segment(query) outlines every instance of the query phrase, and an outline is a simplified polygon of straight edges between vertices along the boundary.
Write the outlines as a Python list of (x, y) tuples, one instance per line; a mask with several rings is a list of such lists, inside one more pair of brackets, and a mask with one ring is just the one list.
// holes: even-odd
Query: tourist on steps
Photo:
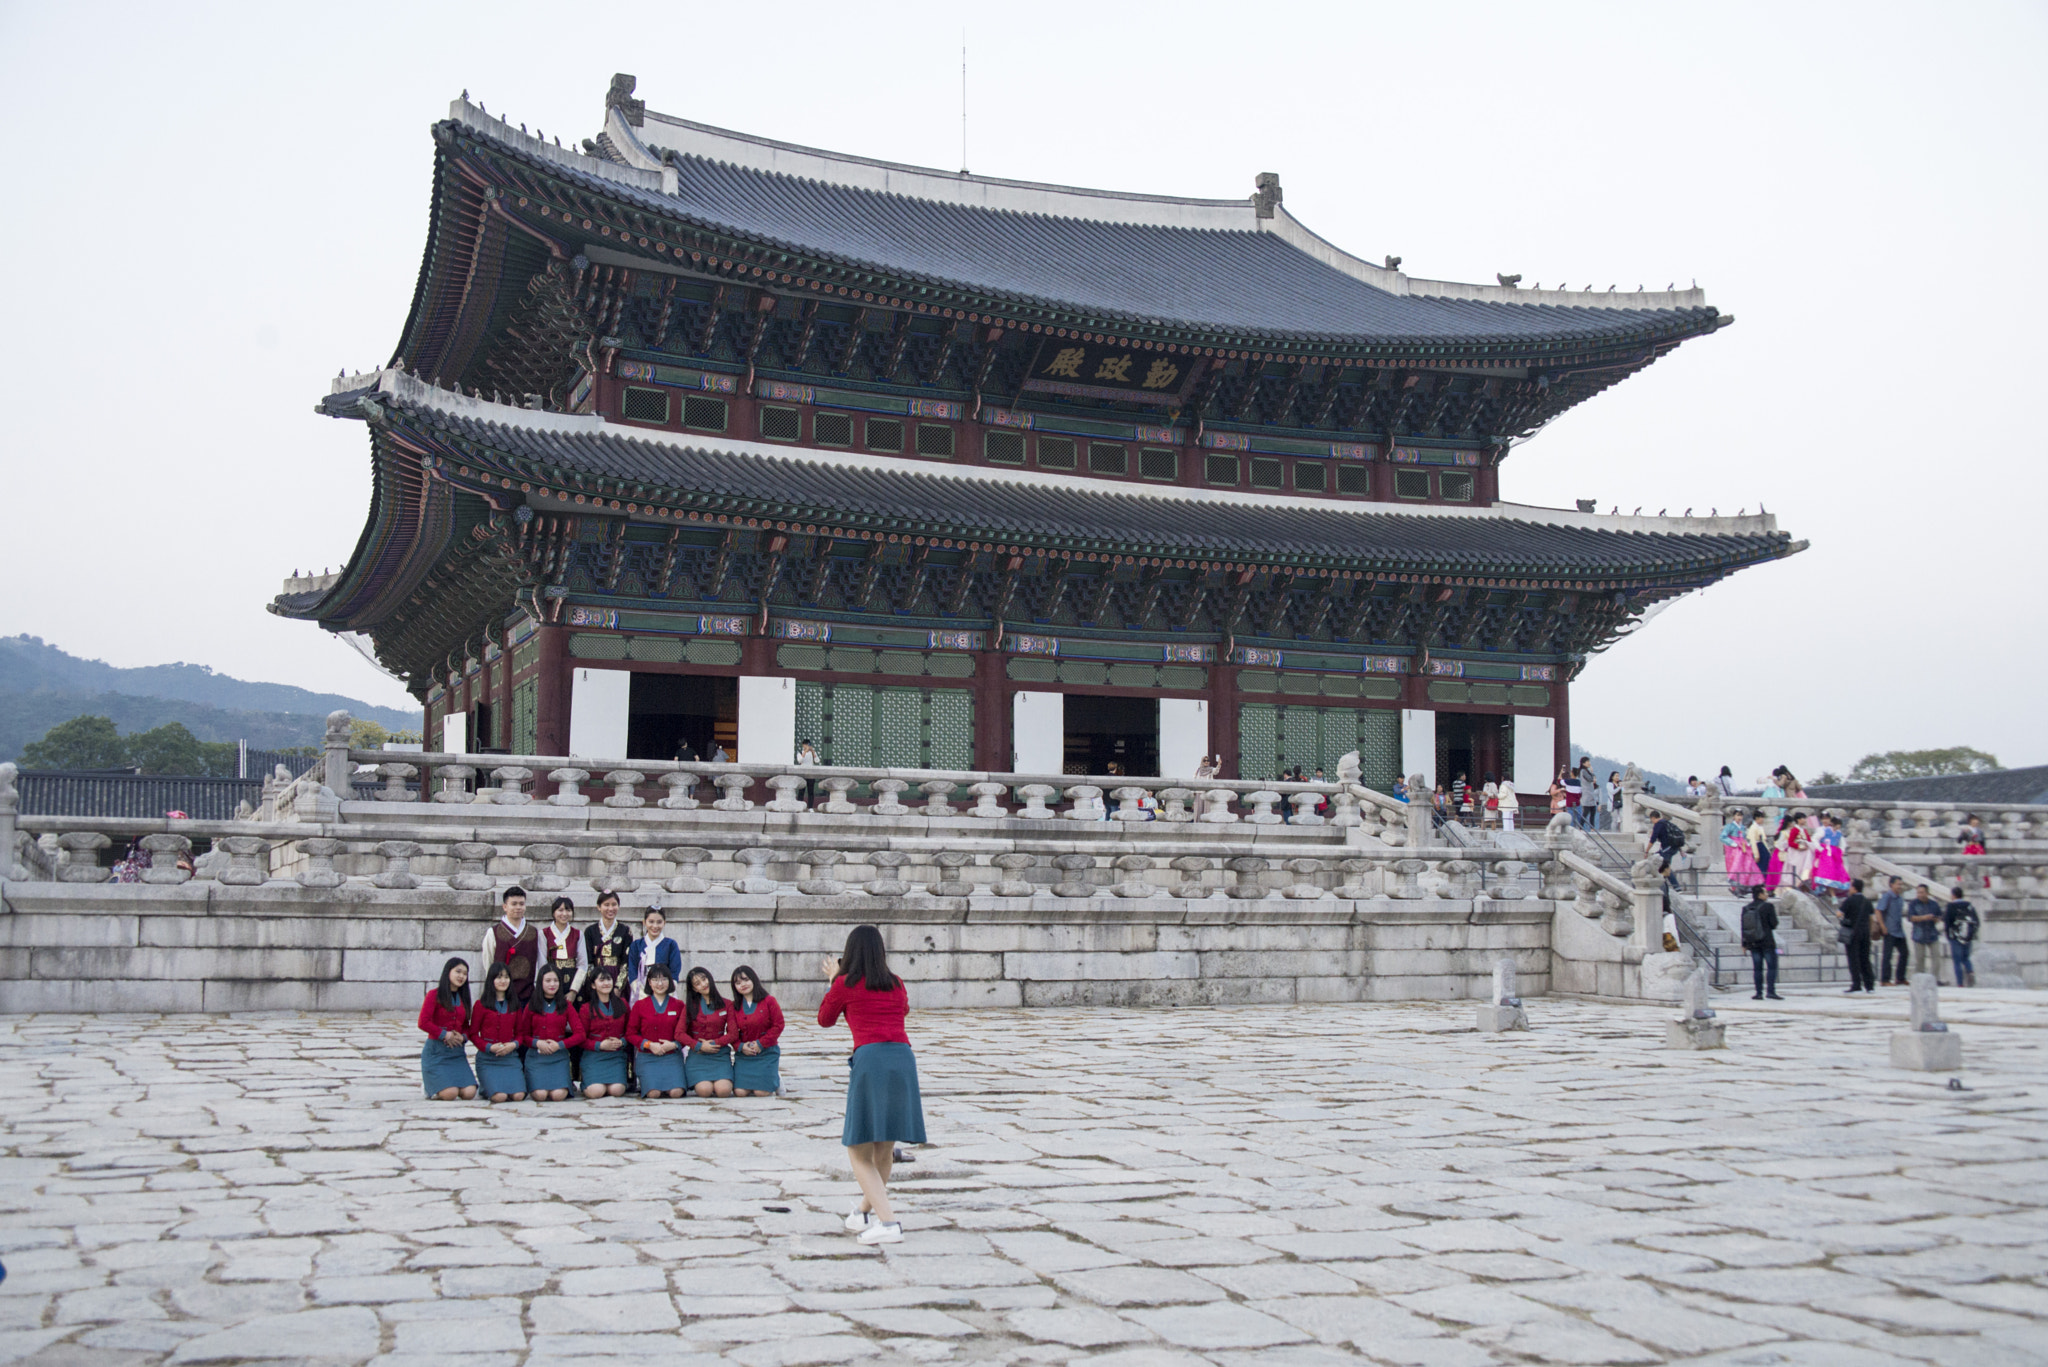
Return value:
[(1851, 888), (1844, 852), (1845, 841), (1839, 818), (1829, 814), (1821, 819), (1821, 826), (1814, 839), (1814, 860), (1810, 879), (1816, 889), (1839, 894)]
[(1731, 889), (1739, 890), (1760, 884), (1761, 878), (1750, 841), (1740, 820), (1740, 809), (1730, 809), (1720, 835), (1724, 853), (1724, 866)]
[(734, 970), (730, 979), (735, 1020), (733, 1074), (735, 1096), (771, 1096), (780, 1091), (779, 1066), (779, 1040), (784, 1027), (784, 1016), (775, 998), (767, 993), (752, 967), (743, 964)]
[(926, 1137), (915, 1060), (905, 1029), (909, 1000), (904, 982), (889, 970), (882, 936), (875, 926), (862, 924), (849, 933), (841, 959), (825, 958), (822, 967), (831, 983), (818, 1011), (818, 1025), (830, 1029), (844, 1014), (855, 1042), (841, 1140), (862, 1193), (844, 1223), (865, 1244), (899, 1243), (904, 1237), (886, 1192), (896, 1143), (925, 1143)]
[(486, 989), (472, 1009), (469, 1036), (477, 1045), (476, 1069), (480, 1093), (494, 1104), (525, 1099), (526, 1085), (523, 1065), (519, 1055), (522, 1011), (515, 995), (515, 983), (510, 965), (498, 962), (487, 970)]
[(1752, 900), (1741, 909), (1741, 942), (1752, 958), (1754, 999), (1782, 1000), (1776, 990), (1779, 964), (1779, 954), (1774, 932), (1778, 924), (1778, 914), (1774, 903), (1767, 899), (1763, 887), (1752, 888)]
[(1851, 983), (1845, 994), (1874, 992), (1871, 952), (1873, 934), (1882, 936), (1882, 922), (1864, 891), (1862, 879), (1852, 880), (1850, 895), (1843, 900), (1838, 911), (1840, 926), (1839, 936), (1849, 968)]
[(447, 959), (436, 987), (427, 991), (417, 1023), (427, 1037), (422, 1047), (421, 1068), (426, 1097), (439, 1100), (474, 1099), (477, 1094), (477, 1082), (466, 1055), (471, 994), (468, 984), (468, 964), (458, 956)]
[(520, 1031), (524, 1052), (523, 1063), (528, 1094), (535, 1102), (568, 1100), (572, 1090), (571, 1050), (581, 1047), (584, 1036), (565, 979), (551, 962), (542, 968), (537, 986), (523, 1015)]
[[(1885, 893), (1879, 899), (1877, 911), (1882, 923), (1883, 942), (1880, 955), (1879, 978), (1880, 985), (1905, 985), (1908, 954), (1904, 914), (1905, 903), (1903, 880), (1892, 876)], [(1893, 963), (1896, 954), (1896, 971)]]
[(733, 1089), (733, 1073), (730, 1051), (734, 1029), (731, 1009), (720, 993), (713, 977), (707, 969), (696, 967), (688, 973), (685, 1009), (675, 1037), (687, 1052), (684, 1061), (686, 1086), (702, 1098), (731, 1096)]
[(1971, 951), (1980, 929), (1980, 919), (1972, 904), (1964, 899), (1962, 886), (1952, 887), (1952, 899), (1944, 910), (1943, 923), (1951, 952), (1955, 986), (1975, 987)]
[(634, 1071), (643, 1099), (681, 1098), (685, 1093), (684, 1066), (676, 1033), (682, 1018), (682, 1004), (673, 994), (673, 979), (667, 967), (657, 961), (645, 970), (645, 994), (631, 1006), (625, 1035), (634, 1052)]
[(586, 1099), (623, 1096), (628, 1086), (628, 1053), (625, 1038), (628, 1010), (618, 990), (616, 970), (600, 966), (592, 976), (589, 999), (579, 1010), (579, 1020), (584, 1038), (580, 1078)]
[(1912, 977), (1926, 972), (1939, 980), (1941, 965), (1942, 918), (1940, 905), (1932, 897), (1927, 884), (1917, 884), (1914, 900), (1905, 907), (1905, 916), (1912, 943)]

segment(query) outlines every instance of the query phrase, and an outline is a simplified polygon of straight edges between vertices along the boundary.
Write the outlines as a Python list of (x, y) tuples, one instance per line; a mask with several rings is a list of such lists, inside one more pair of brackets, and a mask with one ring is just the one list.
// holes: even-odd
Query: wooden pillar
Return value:
[(979, 652), (976, 656), (974, 683), (974, 768), (988, 772), (1007, 772), (1012, 770), (1012, 719), (1006, 680), (1004, 651), (998, 649)]
[(1238, 778), (1238, 735), (1239, 713), (1238, 666), (1220, 662), (1210, 667), (1209, 749), (1211, 754), (1221, 757), (1218, 777), (1231, 780)]
[(544, 756), (566, 756), (569, 752), (569, 733), (572, 666), (568, 651), (568, 630), (560, 625), (542, 624), (537, 630), (539, 664), (536, 679), (536, 752)]
[(741, 671), (743, 675), (759, 677), (772, 676), (777, 672), (775, 662), (775, 640), (766, 636), (750, 635), (742, 641)]
[[(1571, 744), (1569, 720), (1568, 685), (1560, 681), (1556, 686), (1553, 716), (1555, 721), (1554, 734), (1554, 753), (1552, 763), (1553, 772), (1569, 764)], [(1565, 672), (1561, 665), (1560, 673)]]

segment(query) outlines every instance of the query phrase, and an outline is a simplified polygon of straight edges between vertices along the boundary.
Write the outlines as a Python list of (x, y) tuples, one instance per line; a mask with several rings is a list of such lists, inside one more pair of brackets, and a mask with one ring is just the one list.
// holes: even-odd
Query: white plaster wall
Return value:
[(1513, 718), (1515, 759), (1512, 780), (1519, 795), (1534, 797), (1547, 792), (1554, 776), (1555, 721), (1547, 717), (1518, 715)]
[(570, 734), (569, 749), (571, 757), (587, 759), (626, 759), (631, 676), (629, 671), (582, 667), (572, 670)]
[(1191, 779), (1208, 750), (1209, 736), (1208, 702), (1203, 699), (1169, 699), (1159, 701), (1159, 760), (1161, 777)]
[(1434, 711), (1425, 709), (1402, 709), (1402, 777), (1422, 774), (1425, 785), (1433, 786), (1437, 780), (1435, 769), (1436, 748)]
[(1064, 695), (1056, 692), (1019, 692), (1013, 696), (1013, 772), (1047, 775), (1062, 773), (1064, 764)]
[(777, 764), (793, 762), (796, 744), (796, 698), (794, 681), (786, 677), (770, 676), (742, 676), (738, 681), (738, 753), (730, 757), (736, 762)]

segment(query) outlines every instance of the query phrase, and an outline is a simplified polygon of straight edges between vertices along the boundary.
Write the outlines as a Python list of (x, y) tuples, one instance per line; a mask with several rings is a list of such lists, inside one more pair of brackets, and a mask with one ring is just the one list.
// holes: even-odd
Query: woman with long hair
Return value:
[(681, 1098), (685, 1093), (684, 1068), (676, 1036), (682, 1013), (681, 1003), (672, 995), (673, 983), (668, 969), (657, 961), (644, 969), (644, 994), (630, 1009), (625, 1037), (634, 1050), (634, 1073), (644, 1099)]
[(583, 1095), (589, 1099), (623, 1096), (627, 1088), (627, 1051), (625, 1033), (628, 1010), (618, 991), (616, 970), (608, 966), (597, 968), (590, 982), (590, 998), (578, 1011), (584, 1040), (581, 1064)]
[(730, 1049), (733, 1033), (733, 1012), (720, 993), (712, 975), (703, 967), (694, 967), (687, 974), (687, 991), (683, 1017), (675, 1038), (688, 1050), (684, 1062), (686, 1086), (702, 1098), (731, 1096), (734, 1084)]
[(477, 1046), (476, 1070), (481, 1094), (494, 1103), (523, 1100), (526, 1094), (524, 1070), (519, 1055), (522, 1021), (511, 964), (499, 961), (488, 970), (485, 991), (472, 1009), (470, 1036)]
[(520, 1034), (526, 1047), (524, 1065), (528, 1093), (535, 1102), (568, 1100), (573, 1088), (570, 1051), (583, 1043), (583, 1031), (565, 980), (554, 963), (544, 964), (524, 1015)]
[(1852, 882), (1847, 869), (1844, 848), (1845, 841), (1839, 818), (1831, 813), (1821, 817), (1821, 828), (1815, 837), (1811, 881), (1816, 888), (1840, 895), (1850, 890)]
[(1742, 823), (1740, 809), (1729, 809), (1720, 837), (1724, 850), (1724, 866), (1731, 889), (1745, 889), (1762, 880), (1750, 840)]
[(767, 992), (753, 968), (741, 964), (730, 976), (735, 1023), (733, 1071), (734, 1096), (771, 1096), (779, 1091), (779, 1039), (784, 1027), (784, 1016), (775, 998)]
[(466, 960), (453, 956), (445, 962), (437, 986), (427, 992), (419, 1015), (418, 1026), (426, 1035), (421, 1054), (421, 1067), (426, 1097), (439, 1100), (474, 1099), (477, 1094), (477, 1080), (467, 1060), (468, 1024), (471, 1001)]
[(862, 1196), (854, 1203), (845, 1224), (865, 1244), (899, 1243), (904, 1238), (886, 1192), (896, 1143), (925, 1143), (926, 1136), (914, 1056), (905, 1029), (909, 1001), (904, 982), (889, 970), (883, 939), (875, 925), (860, 925), (849, 933), (841, 959), (825, 958), (822, 967), (831, 984), (818, 1011), (818, 1025), (829, 1029), (845, 1014), (854, 1042), (842, 1140)]

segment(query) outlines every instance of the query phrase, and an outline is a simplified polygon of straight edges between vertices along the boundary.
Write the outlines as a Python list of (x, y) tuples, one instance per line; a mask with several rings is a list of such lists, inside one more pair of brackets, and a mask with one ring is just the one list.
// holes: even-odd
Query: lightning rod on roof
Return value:
[(961, 121), (962, 141), (961, 175), (968, 175), (968, 118), (967, 101), (968, 85), (966, 31), (963, 26), (962, 41), (961, 86), (962, 117)]

